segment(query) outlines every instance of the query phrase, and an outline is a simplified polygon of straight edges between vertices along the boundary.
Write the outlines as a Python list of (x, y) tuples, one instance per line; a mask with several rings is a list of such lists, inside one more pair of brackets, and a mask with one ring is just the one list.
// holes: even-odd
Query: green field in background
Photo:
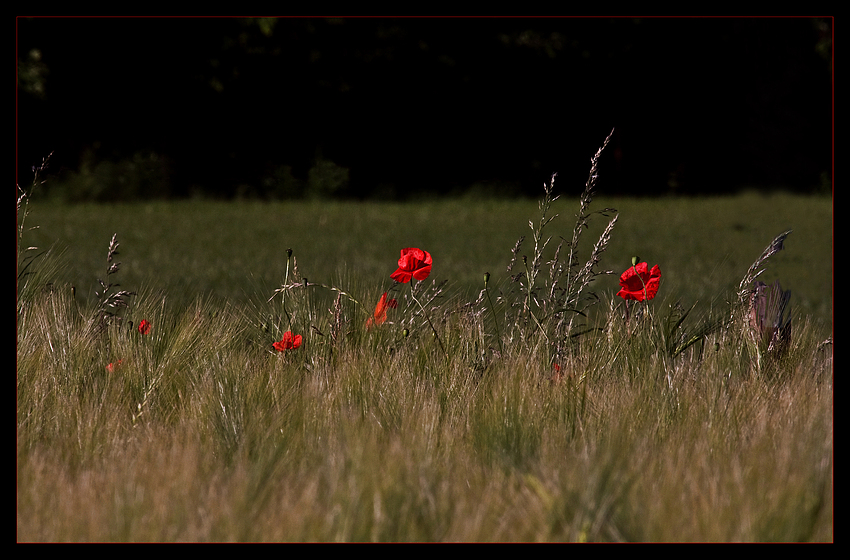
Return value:
[[(518, 237), (527, 236), (519, 254), (533, 254), (529, 220), (538, 220), (538, 202), (531, 200), (493, 200), (451, 199), (404, 203), (208, 201), (156, 202), (109, 205), (62, 205), (38, 202), (31, 204), (27, 224), (39, 228), (25, 235), (25, 245), (52, 246), (63, 255), (56, 283), (76, 285), (78, 297), (92, 298), (99, 278), (105, 278), (107, 246), (114, 232), (118, 235), (121, 269), (116, 279), (124, 289), (167, 294), (172, 302), (191, 301), (202, 295), (237, 303), (269, 296), (280, 284), (286, 268), (286, 249), (292, 248), (301, 274), (313, 281), (342, 287), (348, 281), (375, 291), (388, 287), (401, 247), (420, 247), (433, 254), (432, 280), (449, 280), (448, 289), (460, 297), (473, 297), (482, 288), (484, 272), (490, 272), (496, 287), (508, 282), (506, 267)], [(605, 300), (618, 290), (618, 274), (628, 267), (633, 255), (661, 268), (663, 276), (658, 301), (706, 308), (714, 302), (721, 302), (737, 285), (749, 266), (776, 235), (791, 228), (784, 250), (771, 259), (763, 281), (779, 280), (792, 294), (792, 313), (811, 317), (826, 330), (832, 327), (833, 237), (832, 200), (827, 197), (750, 193), (712, 198), (597, 198), (591, 205), (591, 211), (613, 206), (620, 216), (600, 266), (617, 274), (599, 278), (594, 287)], [(550, 254), (562, 236), (570, 239), (579, 203), (577, 197), (561, 197), (551, 210), (559, 216), (543, 231), (551, 237)], [(609, 218), (596, 214), (583, 235), (579, 260), (583, 263)]]

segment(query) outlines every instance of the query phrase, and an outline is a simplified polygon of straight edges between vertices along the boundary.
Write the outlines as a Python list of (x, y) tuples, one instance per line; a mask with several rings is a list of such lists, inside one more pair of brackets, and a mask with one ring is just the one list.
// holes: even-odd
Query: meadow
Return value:
[[(712, 198), (593, 198), (588, 211), (616, 208), (576, 228), (580, 190), (548, 202), (470, 198), (399, 203), (332, 202), (185, 201), (102, 205), (30, 204), (22, 244), (52, 250), (32, 261), (19, 285), (17, 317), (17, 539), (24, 541), (833, 541), (832, 203), (828, 197), (754, 193)], [(737, 291), (774, 237), (789, 230), (783, 249), (761, 262), (762, 280), (791, 291), (792, 328), (780, 351), (760, 343)], [(657, 297), (627, 302), (617, 295), (619, 278), (635, 257), (662, 270)], [(425, 248), (434, 261), (426, 280), (391, 281), (402, 248)], [(289, 332), (302, 338), (283, 350), (272, 346)], [(571, 248), (577, 255), (576, 266), (557, 267)], [(108, 264), (106, 252), (115, 233), (118, 252)], [(384, 292), (396, 305), (375, 308)]]
[[(119, 234), (122, 285), (135, 290), (147, 289), (167, 293), (172, 303), (189, 303), (202, 296), (238, 304), (265, 298), (280, 285), (286, 269), (286, 249), (292, 249), (303, 275), (325, 283), (359, 283), (373, 288), (384, 284), (401, 247), (425, 247), (434, 257), (434, 277), (448, 281), (448, 288), (471, 298), (483, 287), (483, 274), (490, 271), (494, 281), (504, 281), (512, 249), (521, 236), (532, 236), (528, 223), (538, 214), (538, 200), (445, 199), (406, 203), (342, 202), (227, 202), (195, 201), (119, 204), (33, 205), (29, 221), (40, 228), (30, 233), (28, 243), (44, 249), (52, 247), (61, 264), (55, 282), (76, 286), (78, 298), (91, 299), (104, 268), (106, 249), (113, 234)], [(768, 283), (778, 279), (793, 292), (793, 312), (810, 317), (828, 331), (832, 322), (832, 201), (828, 197), (785, 194), (764, 195), (753, 192), (735, 196), (688, 198), (612, 198), (599, 195), (592, 203), (591, 210), (616, 208), (620, 215), (602, 266), (617, 273), (597, 278), (596, 291), (617, 293), (620, 272), (630, 265), (632, 255), (662, 267), (664, 274), (663, 298), (704, 306), (725, 298), (767, 243), (778, 233), (791, 229), (784, 251), (775, 256), (761, 279)], [(559, 236), (570, 236), (579, 207), (579, 192), (561, 195), (552, 210), (559, 215), (552, 224), (550, 254)], [(608, 222), (603, 216), (592, 217), (580, 249), (586, 253)]]

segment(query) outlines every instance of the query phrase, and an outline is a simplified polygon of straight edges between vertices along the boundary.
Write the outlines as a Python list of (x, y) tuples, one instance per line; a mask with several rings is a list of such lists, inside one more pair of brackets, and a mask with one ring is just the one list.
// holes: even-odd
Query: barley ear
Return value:
[(737, 295), (739, 304), (746, 305), (749, 301), (750, 296), (753, 290), (753, 283), (757, 277), (761, 275), (766, 269), (766, 261), (772, 256), (783, 249), (783, 245), (784, 241), (793, 230), (789, 230), (775, 237), (751, 266), (739, 284)]

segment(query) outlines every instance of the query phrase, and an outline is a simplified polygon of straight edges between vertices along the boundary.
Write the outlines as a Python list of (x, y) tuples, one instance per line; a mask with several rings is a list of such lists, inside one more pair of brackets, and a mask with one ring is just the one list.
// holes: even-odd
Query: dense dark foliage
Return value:
[(344, 19), (294, 18), (267, 20), (228, 18), (21, 18), (17, 19), (18, 89), (18, 183), (28, 184), (30, 167), (52, 151), (53, 172), (63, 174), (69, 199), (255, 195), (273, 197), (334, 196), (401, 198), (424, 192), (445, 194), (473, 190), (482, 194), (534, 194), (555, 170), (563, 186), (580, 190), (587, 164), (574, 154), (594, 154), (596, 140), (615, 128), (611, 149), (600, 164), (607, 192), (632, 194), (701, 193), (752, 187), (810, 190), (828, 184), (831, 170), (832, 102), (831, 20), (803, 18), (348, 18)]

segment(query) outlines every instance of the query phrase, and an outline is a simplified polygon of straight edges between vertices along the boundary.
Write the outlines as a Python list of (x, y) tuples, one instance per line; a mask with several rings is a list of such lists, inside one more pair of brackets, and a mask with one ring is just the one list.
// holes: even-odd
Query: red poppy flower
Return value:
[(553, 364), (554, 374), (550, 378), (551, 383), (557, 383), (563, 378), (563, 374), (561, 372), (561, 368), (559, 364), (555, 363)]
[(429, 275), (431, 271), (432, 259), (430, 254), (426, 251), (416, 248), (406, 248), (401, 250), (401, 256), (398, 262), (399, 267), (391, 276), (392, 279), (402, 283), (407, 283), (413, 278), (421, 281), (426, 279)]
[(379, 325), (384, 323), (387, 319), (387, 308), (397, 308), (397, 299), (391, 299), (387, 300), (387, 293), (385, 292), (380, 299), (375, 309), (373, 316), (367, 319), (366, 324), (366, 329), (370, 328), (374, 325)]
[(141, 334), (146, 335), (150, 333), (152, 326), (150, 322), (146, 320), (142, 320), (139, 324), (138, 329)]
[(113, 363), (109, 363), (106, 367), (107, 372), (109, 373), (113, 373), (117, 367), (121, 365), (123, 361), (119, 359), (117, 362)]
[(617, 295), (627, 300), (632, 300), (641, 301), (653, 299), (656, 295), (660, 285), (661, 273), (657, 264), (650, 271), (646, 262), (642, 262), (628, 269), (621, 275), (620, 284), (621, 288)]
[(281, 341), (273, 343), (273, 347), (277, 350), (281, 352), (285, 350), (298, 348), (302, 342), (302, 335), (293, 335), (292, 331), (287, 331), (283, 336)]

